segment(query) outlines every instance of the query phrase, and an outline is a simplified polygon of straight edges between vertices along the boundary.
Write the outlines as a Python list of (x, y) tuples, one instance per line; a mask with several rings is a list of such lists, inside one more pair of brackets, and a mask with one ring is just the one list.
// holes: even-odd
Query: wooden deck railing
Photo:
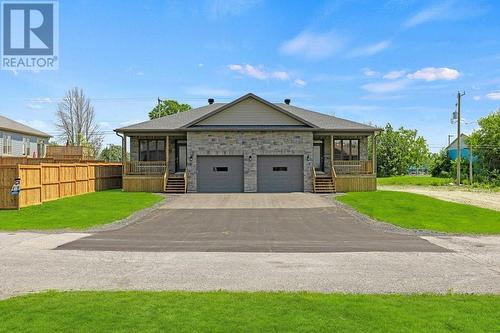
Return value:
[(338, 174), (342, 175), (343, 174), (373, 174), (373, 166), (372, 161), (367, 160), (361, 161), (352, 161), (338, 160), (334, 160), (332, 169)]
[(133, 175), (162, 175), (166, 173), (167, 167), (167, 162), (163, 161), (131, 161), (125, 163), (125, 173)]

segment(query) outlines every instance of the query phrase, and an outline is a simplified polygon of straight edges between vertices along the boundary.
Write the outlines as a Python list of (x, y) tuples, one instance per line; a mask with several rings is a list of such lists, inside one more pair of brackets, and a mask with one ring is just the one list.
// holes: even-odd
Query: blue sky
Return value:
[(410, 0), (364, 1), (276, 1), (211, 0), (189, 1), (92, 1), (64, 0), (59, 2), (60, 38), (60, 62), (58, 71), (0, 71), (1, 114), (56, 135), (57, 131), (53, 125), (57, 102), (70, 87), (80, 86), (93, 101), (98, 120), (106, 134), (106, 143), (120, 143), (112, 129), (147, 119), (147, 113), (155, 105), (157, 97), (175, 99), (196, 106), (204, 105), (208, 96), (226, 102), (251, 91), (273, 102), (279, 102), (289, 97), (295, 105), (353, 120), (383, 126), (388, 122), (397, 127), (415, 128), (424, 136), (434, 151), (447, 144), (447, 135), (457, 132), (449, 120), (454, 107), (457, 90), (465, 90), (462, 112), (465, 119), (464, 132), (471, 132), (477, 125), (472, 122), (500, 107), (500, 3), (496, 1), (414, 1)]

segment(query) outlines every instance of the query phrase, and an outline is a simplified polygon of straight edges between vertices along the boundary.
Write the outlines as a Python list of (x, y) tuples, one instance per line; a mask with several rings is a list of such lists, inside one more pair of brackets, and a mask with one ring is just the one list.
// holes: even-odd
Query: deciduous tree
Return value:
[(95, 156), (100, 150), (104, 136), (95, 118), (95, 111), (91, 103), (90, 99), (85, 96), (83, 90), (75, 87), (67, 92), (62, 100), (58, 105), (56, 115), (56, 127), (63, 133), (59, 136), (61, 141), (70, 145), (79, 146), (87, 145), (93, 148)]
[(154, 119), (165, 116), (173, 114), (190, 110), (191, 106), (188, 104), (180, 103), (174, 100), (163, 100), (153, 108), (153, 110), (149, 112), (149, 118)]

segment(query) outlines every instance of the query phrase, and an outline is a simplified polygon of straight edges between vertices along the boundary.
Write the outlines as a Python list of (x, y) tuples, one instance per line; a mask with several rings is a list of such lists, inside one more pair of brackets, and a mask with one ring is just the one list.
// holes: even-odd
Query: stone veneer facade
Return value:
[(187, 154), (188, 192), (197, 192), (197, 156), (212, 155), (212, 156), (235, 155), (243, 155), (244, 163), (244, 192), (257, 192), (257, 159), (259, 155), (302, 155), (304, 162), (304, 191), (308, 192), (312, 191), (312, 166), (313, 132), (303, 132), (267, 131), (263, 132), (251, 131), (245, 131), (221, 132), (187, 132)]

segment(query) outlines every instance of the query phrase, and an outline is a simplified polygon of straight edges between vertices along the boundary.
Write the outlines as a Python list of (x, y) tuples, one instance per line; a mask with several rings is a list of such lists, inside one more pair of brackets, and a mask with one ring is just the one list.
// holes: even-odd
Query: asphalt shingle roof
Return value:
[[(183, 112), (132, 125), (114, 130), (120, 132), (142, 131), (185, 130), (187, 126), (201, 119), (231, 103), (215, 103)], [(357, 131), (371, 131), (378, 130), (378, 128), (348, 120), (297, 107), (283, 103), (272, 103), (279, 109), (294, 116), (300, 120), (303, 120), (305, 124), (309, 124), (316, 127), (311, 130), (329, 130), (346, 131), (350, 130)], [(249, 93), (248, 96), (256, 96)]]
[(11, 132), (27, 134), (40, 137), (49, 138), (52, 136), (48, 134), (38, 130), (31, 127), (15, 121), (0, 115), (0, 130), (13, 131)]

